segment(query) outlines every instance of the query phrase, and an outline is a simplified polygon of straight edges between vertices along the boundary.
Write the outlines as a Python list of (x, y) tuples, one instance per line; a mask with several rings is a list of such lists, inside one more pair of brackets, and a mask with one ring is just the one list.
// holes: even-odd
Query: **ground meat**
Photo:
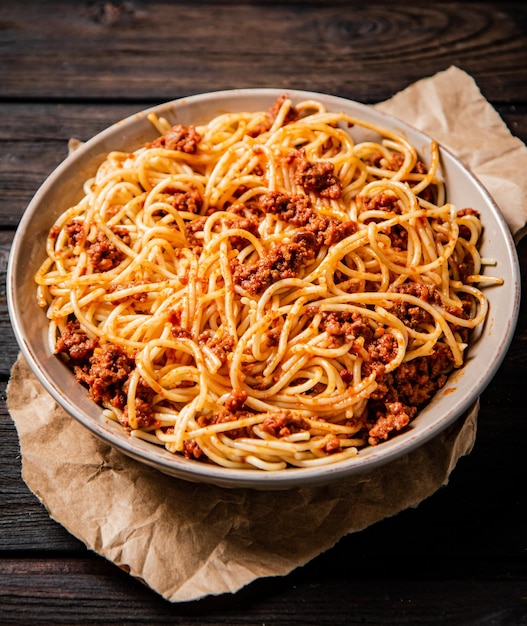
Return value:
[[(78, 320), (71, 320), (65, 327), (56, 343), (56, 353), (67, 356), (69, 365), (74, 372), (77, 380), (88, 387), (90, 396), (99, 405), (108, 402), (125, 413), (121, 422), (124, 426), (128, 426), (127, 411), (126, 407), (129, 377), (135, 366), (134, 360), (130, 357), (118, 346), (111, 344), (100, 344), (98, 339), (92, 339), (81, 329)], [(140, 378), (136, 392), (136, 416), (139, 427), (148, 426), (155, 420), (151, 404), (154, 394), (153, 390)]]
[(373, 362), (379, 362), (382, 364), (386, 364), (393, 360), (397, 354), (398, 346), (396, 339), (391, 333), (385, 333), (367, 345), (367, 349)]
[[(272, 106), (268, 111), (268, 115), (273, 121), (277, 118), (281, 108), (283, 104), (288, 98), (288, 94), (283, 94), (277, 98)], [(284, 124), (288, 124), (297, 120), (299, 116), (298, 110), (292, 105), (289, 110), (284, 119)]]
[(330, 435), (326, 440), (324, 445), (322, 449), (325, 453), (329, 455), (337, 453), (342, 452), (341, 443), (339, 437), (335, 435)]
[(183, 442), (183, 452), (184, 456), (188, 459), (192, 459), (197, 460), (204, 458), (204, 454), (202, 450), (196, 441), (192, 439), (188, 439)]
[[(376, 167), (392, 171), (396, 171), (400, 169), (404, 162), (404, 156), (400, 153), (395, 152), (391, 154), (390, 158), (386, 159), (382, 153), (377, 152), (364, 159), (367, 164)], [(428, 185), (419, 195), (420, 197), (430, 202), (434, 202), (435, 190), (435, 185)], [(428, 170), (427, 166), (423, 162), (418, 160), (411, 172), (421, 174), (426, 174)], [(414, 185), (413, 181), (410, 181), (409, 185)]]
[(318, 382), (307, 392), (311, 395), (317, 395), (321, 394), (327, 389), (327, 385), (325, 383), (319, 382)]
[(172, 325), (171, 332), (172, 336), (176, 338), (183, 338), (192, 339), (192, 333), (187, 329), (181, 326), (182, 319), (181, 318), (181, 312), (178, 310), (172, 309), (168, 312), (167, 321)]
[(111, 228), (112, 232), (116, 235), (122, 240), (125, 245), (129, 246), (131, 243), (131, 238), (129, 230), (127, 228), (118, 226), (112, 226)]
[(305, 419), (300, 416), (295, 415), (289, 411), (284, 409), (285, 410), (278, 410), (272, 413), (262, 421), (261, 429), (265, 432), (275, 437), (286, 437), (294, 433), (307, 430), (310, 428), (309, 423)]
[(318, 214), (313, 208), (309, 196), (299, 195), (291, 195), (276, 191), (271, 191), (260, 199), (260, 206), (265, 213), (271, 213), (277, 215), (282, 220), (300, 229), (293, 237), (294, 241), (302, 240), (317, 253), (322, 245), (332, 245), (353, 234), (357, 231), (357, 224), (353, 221), (341, 222), (335, 219)]
[(417, 297), (426, 302), (440, 303), (441, 301), (440, 295), (435, 288), (425, 284), (414, 281), (407, 281), (398, 286), (391, 288), (390, 291), (398, 293), (411, 295)]
[(354, 312), (340, 311), (327, 311), (322, 313), (322, 318), (319, 327), (321, 331), (326, 332), (330, 335), (342, 338), (348, 341), (359, 338), (363, 339), (364, 345), (368, 345), (373, 339), (373, 331), (369, 324), (358, 314)]
[(228, 208), (229, 212), (239, 216), (245, 218), (249, 219), (258, 223), (263, 219), (264, 215), (259, 202), (251, 202), (253, 201), (245, 203), (241, 202), (237, 202), (233, 204)]
[(293, 243), (297, 244), (304, 248), (313, 250), (313, 257), (317, 253), (320, 247), (320, 243), (319, 240), (315, 234), (307, 230), (299, 230), (293, 234), (292, 239)]
[(199, 192), (196, 188), (192, 187), (189, 191), (178, 190), (173, 192), (167, 197), (165, 201), (174, 207), (178, 211), (184, 211), (196, 214), (200, 212), (203, 205), (203, 200)]
[(383, 152), (375, 152), (371, 153), (366, 156), (362, 157), (363, 162), (367, 165), (378, 168), (382, 167), (381, 163), (384, 158)]
[(208, 217), (204, 216), (202, 217), (198, 217), (190, 221), (185, 223), (185, 235), (190, 245), (195, 246), (201, 246), (203, 243), (203, 239), (197, 236), (198, 233), (203, 233), (203, 228)]
[(470, 228), (463, 224), (459, 224), (459, 237), (466, 240), (470, 240), (471, 232)]
[(307, 226), (306, 229), (313, 232), (317, 235), (317, 240), (320, 245), (324, 244), (330, 246), (341, 241), (347, 237), (353, 235), (357, 230), (357, 226), (356, 222), (352, 221), (341, 222), (334, 219), (323, 216), (317, 216), (317, 220)]
[(174, 326), (175, 327), (180, 327), (182, 318), (181, 311), (180, 311), (176, 309), (171, 309), (168, 313), (168, 322)]
[[(395, 301), (391, 312), (404, 322), (407, 327), (415, 329), (424, 324), (428, 324), (433, 323), (433, 318), (425, 309), (403, 300)], [(441, 300), (438, 292), (432, 287), (413, 281), (408, 281), (390, 290), (399, 293), (412, 295), (428, 303), (433, 303), (440, 304)]]
[(266, 334), (267, 346), (278, 346), (282, 330), (282, 324), (277, 320), (272, 321), (272, 327), (269, 328)]
[[(445, 311), (461, 319), (470, 319), (470, 313), (473, 303), (470, 299), (472, 297), (467, 294), (467, 299), (463, 299), (461, 306), (444, 306)], [(459, 334), (462, 341), (467, 342), (469, 341), (470, 333), (470, 329), (460, 325), (450, 322), (448, 323), (452, 331)]]
[(472, 216), (478, 217), (479, 219), (480, 215), (478, 211), (472, 208), (463, 208), (465, 209), (460, 209), (457, 213), (457, 217), (462, 217), (467, 215)]
[[(436, 185), (432, 184), (424, 188), (418, 195), (420, 197), (426, 201), (432, 203), (434, 203), (437, 193), (437, 189)], [(417, 161), (411, 172), (425, 175), (428, 171), (428, 167), (421, 161)], [(410, 184), (412, 187), (414, 183), (411, 182)]]
[(83, 223), (77, 220), (72, 220), (64, 226), (64, 230), (67, 235), (71, 246), (83, 245), (85, 236)]
[[(461, 280), (465, 282), (468, 276), (474, 273), (474, 265), (472, 257), (470, 254), (466, 254), (464, 258), (458, 261), (458, 271)], [(459, 237), (469, 241), (471, 235), (471, 231), (469, 227), (463, 224), (459, 224)], [(475, 210), (471, 208), (466, 208), (458, 211), (457, 214), (458, 217), (469, 216), (474, 216), (479, 218), (479, 213)]]
[(370, 445), (374, 445), (388, 438), (390, 434), (406, 427), (424, 405), (444, 386), (453, 367), (453, 356), (447, 344), (438, 343), (431, 355), (417, 358), (402, 363), (393, 372), (385, 373), (385, 366), (395, 355), (396, 343), (394, 338), (387, 333), (365, 345), (371, 358), (362, 364), (362, 376), (368, 376), (374, 372), (377, 388), (370, 396), (366, 413), (366, 435)]
[(126, 396), (123, 387), (134, 367), (134, 360), (127, 355), (119, 346), (112, 344), (103, 344), (95, 349), (89, 361), (89, 367), (76, 368), (75, 373), (78, 380), (88, 385), (91, 398), (98, 404), (108, 402), (122, 410), (126, 404)]
[[(248, 130), (248, 134), (253, 137), (255, 137), (267, 131), (271, 128), (279, 113), (284, 101), (288, 99), (288, 95), (282, 95), (277, 98), (272, 106), (266, 113), (265, 118), (257, 125)], [(297, 120), (299, 116), (297, 109), (293, 106), (291, 106), (284, 119), (284, 125)]]
[(371, 197), (358, 196), (358, 204), (361, 211), (385, 211), (397, 214), (401, 214), (401, 206), (396, 195), (386, 191), (383, 191)]
[(334, 199), (340, 198), (342, 194), (342, 184), (334, 172), (334, 164), (328, 161), (309, 162), (300, 150), (296, 159), (296, 166), (294, 178), (295, 182), (300, 185), (307, 191), (311, 191), (316, 193), (323, 197)]
[[(94, 271), (99, 272), (103, 272), (110, 271), (122, 262), (126, 255), (102, 232), (98, 232), (96, 240), (88, 246), (87, 251)], [(125, 243), (130, 243), (128, 232), (124, 229), (115, 229), (117, 234), (122, 237)]]
[(432, 355), (428, 357), (422, 357), (427, 360), (429, 373), (430, 377), (434, 380), (440, 381), (438, 389), (442, 387), (446, 381), (447, 375), (452, 371), (453, 365), (453, 356), (451, 351), (447, 344), (442, 343), (438, 343), (435, 347)]
[(353, 372), (350, 371), (346, 369), (344, 369), (340, 371), (340, 373), (341, 379), (348, 385), (353, 382), (354, 379)]
[[(365, 418), (364, 435), (372, 446), (389, 437), (392, 432), (396, 432), (406, 427), (415, 416), (418, 410), (426, 404), (445, 383), (453, 365), (452, 353), (446, 344), (438, 344), (430, 356), (417, 358), (402, 364), (392, 372), (386, 373), (386, 365), (395, 358), (398, 348), (397, 341), (391, 333), (374, 333), (371, 327), (359, 314), (342, 311), (323, 313), (320, 328), (336, 339), (350, 341), (357, 339), (350, 349), (350, 353), (356, 352), (362, 356), (365, 349), (370, 357), (364, 360), (362, 367), (362, 377), (374, 375), (377, 385), (368, 402)], [(408, 283), (401, 287), (401, 291), (423, 297), (432, 302), (437, 296), (432, 289), (427, 291), (426, 286), (415, 283)], [(343, 369), (340, 373), (342, 380), (347, 384), (353, 384), (353, 372)], [(313, 314), (317, 311), (314, 305), (307, 313)]]
[(371, 445), (376, 445), (382, 441), (388, 439), (389, 435), (394, 431), (399, 431), (405, 428), (414, 417), (417, 410), (413, 407), (408, 407), (400, 402), (395, 402), (386, 404), (386, 413), (377, 420), (375, 424), (368, 432), (368, 443)]
[(391, 171), (395, 171), (399, 170), (402, 166), (404, 162), (404, 158), (403, 154), (397, 152), (391, 153), (391, 158), (384, 163), (384, 169), (387, 169)]
[(389, 158), (386, 158), (382, 152), (375, 152), (362, 159), (366, 164), (374, 167), (392, 171), (396, 171), (400, 169), (404, 162), (404, 157), (401, 153), (395, 152), (391, 153)]
[[(239, 217), (241, 218), (236, 220), (226, 219), (224, 222), (228, 228), (235, 228), (245, 230), (256, 237), (259, 237), (259, 233), (258, 228), (259, 224), (257, 220), (250, 218)], [(237, 235), (229, 238), (232, 248), (240, 250), (247, 246), (249, 242), (245, 237)]]
[(387, 229), (383, 229), (382, 232), (386, 234), (390, 239), (393, 250), (398, 251), (403, 251), (407, 250), (408, 246), (408, 231), (400, 224), (396, 224), (392, 227)]
[[(153, 409), (150, 403), (140, 398), (136, 397), (134, 401), (135, 403), (135, 419), (136, 423), (135, 428), (142, 428), (149, 427), (155, 419)], [(129, 426), (128, 417), (128, 408), (126, 405), (124, 412), (124, 425)]]
[(229, 228), (234, 228), (246, 230), (250, 233), (257, 237), (260, 235), (258, 229), (259, 223), (256, 219), (252, 218), (247, 218), (241, 217), (238, 219), (225, 219), (224, 221), (225, 225)]
[(187, 329), (179, 326), (173, 325), (171, 329), (171, 334), (174, 338), (179, 339), (177, 338), (184, 339), (192, 339), (192, 333)]
[(416, 358), (401, 364), (397, 369), (383, 377), (380, 382), (380, 387), (370, 403), (370, 408), (374, 413), (381, 414), (385, 411), (385, 407), (387, 403), (399, 401), (411, 407), (419, 408), (425, 405), (446, 382), (448, 376), (453, 366), (453, 358), (449, 347), (445, 344), (438, 343), (430, 356)]
[(298, 227), (306, 226), (314, 217), (315, 213), (312, 207), (309, 197), (301, 194), (295, 195), (291, 195), (277, 191), (271, 191), (260, 198), (260, 206), (264, 213), (269, 213), (277, 215), (280, 219)]
[(372, 373), (375, 374), (375, 380), (378, 382), (379, 386), (372, 394), (372, 398), (376, 399), (385, 397), (386, 392), (386, 388), (383, 382), (383, 378), (385, 373), (385, 365), (379, 360), (371, 360), (363, 362), (361, 370), (363, 377), (369, 377)]
[(473, 275), (475, 270), (474, 263), (473, 259), (471, 254), (466, 253), (461, 259), (457, 258), (457, 254), (452, 255), (452, 260), (457, 262), (457, 268), (459, 279), (463, 282), (467, 282), (469, 276)]
[(231, 263), (231, 267), (234, 283), (241, 286), (252, 295), (259, 294), (274, 282), (286, 278), (296, 277), (300, 268), (306, 263), (314, 259), (314, 251), (303, 241), (289, 244), (280, 244), (270, 250), (267, 254), (254, 263), (245, 265), (240, 264), (235, 258)]
[(61, 231), (61, 227), (55, 225), (51, 227), (49, 233), (49, 237), (54, 240), (57, 239)]
[(234, 413), (242, 409), (245, 401), (247, 400), (248, 396), (247, 392), (238, 390), (233, 390), (226, 399), (225, 404), (225, 408), (232, 413)]
[(78, 364), (81, 362), (89, 360), (99, 343), (98, 338), (90, 338), (80, 327), (77, 319), (68, 322), (62, 331), (55, 345), (55, 352), (58, 354), (64, 354), (71, 360)]
[[(135, 402), (135, 411), (136, 427), (139, 428), (150, 427), (156, 420), (152, 404), (154, 396), (154, 391), (140, 378), (136, 387)], [(129, 426), (128, 417), (128, 408), (127, 405), (124, 409), (122, 424), (125, 426)], [(126, 395), (128, 394), (129, 378), (123, 385), (123, 390)]]
[(198, 145), (202, 138), (193, 125), (187, 126), (180, 124), (176, 124), (169, 129), (166, 134), (158, 138), (153, 142), (146, 144), (146, 148), (165, 148), (169, 150), (177, 150), (189, 154), (193, 154), (197, 151)]
[(227, 333), (223, 333), (219, 338), (210, 331), (205, 331), (198, 336), (198, 341), (199, 345), (206, 345), (220, 360), (222, 364), (227, 363), (228, 353), (231, 353), (234, 348), (235, 342), (233, 336)]
[[(201, 415), (196, 420), (200, 427), (205, 427), (215, 424), (226, 423), (253, 416), (254, 414), (250, 412), (237, 409), (234, 412), (230, 411), (226, 406), (213, 414)], [(243, 427), (233, 428), (223, 431), (224, 435), (232, 439), (250, 437), (253, 435), (251, 427)], [(233, 407), (240, 405), (242, 396), (236, 397), (234, 395), (231, 403)]]
[(396, 398), (403, 398), (410, 406), (421, 406), (428, 402), (438, 389), (444, 384), (432, 377), (427, 359), (415, 359), (407, 363), (401, 364), (393, 376), (391, 386)]

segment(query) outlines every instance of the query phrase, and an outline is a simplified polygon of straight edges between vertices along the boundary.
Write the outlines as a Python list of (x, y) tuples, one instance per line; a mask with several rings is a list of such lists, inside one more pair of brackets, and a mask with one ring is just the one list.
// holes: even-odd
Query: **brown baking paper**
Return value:
[[(234, 592), (259, 577), (285, 575), (334, 545), (342, 537), (420, 503), (446, 483), (459, 458), (469, 453), (474, 443), (479, 403), (436, 438), (413, 452), (367, 474), (327, 486), (268, 492), (245, 489), (224, 489), (210, 485), (189, 483), (164, 475), (129, 458), (99, 440), (57, 406), (32, 373), (21, 355), (14, 366), (8, 388), (8, 406), (19, 433), (22, 457), (22, 475), (27, 484), (47, 508), (51, 516), (93, 550), (123, 568), (172, 602), (195, 600), (207, 595)], [(511, 135), (498, 115), (483, 98), (473, 80), (458, 68), (452, 68), (415, 84), (377, 107), (393, 114), (428, 132), (454, 152), (481, 178), (501, 208), (513, 232), (518, 233), (527, 220), (523, 199), (527, 194), (523, 173), (527, 168), (527, 148)]]

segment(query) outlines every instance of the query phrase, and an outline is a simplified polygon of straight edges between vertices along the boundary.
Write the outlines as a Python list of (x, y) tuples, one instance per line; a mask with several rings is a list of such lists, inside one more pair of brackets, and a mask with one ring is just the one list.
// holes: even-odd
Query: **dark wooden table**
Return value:
[[(68, 137), (86, 139), (121, 118), (150, 105), (194, 93), (227, 88), (259, 86), (312, 89), (375, 104), (416, 80), (455, 64), (473, 75), (486, 98), (495, 106), (515, 135), (527, 141), (527, 5), (523, 2), (351, 2), (147, 1), (0, 1), (0, 264), (4, 275), (13, 234), (27, 203), (52, 169), (66, 156)], [(340, 541), (337, 546), (286, 577), (256, 581), (238, 593), (173, 606), (110, 563), (93, 554), (49, 517), (20, 477), (21, 459), (16, 431), (6, 409), (5, 388), (18, 350), (10, 325), (3, 288), (0, 305), (0, 623), (11, 624), (359, 624), (527, 624), (526, 414), (527, 354), (527, 299), (523, 299), (517, 332), (502, 367), (483, 395), (475, 450), (459, 462), (447, 486), (419, 506)], [(522, 268), (527, 277), (527, 241), (518, 245)]]

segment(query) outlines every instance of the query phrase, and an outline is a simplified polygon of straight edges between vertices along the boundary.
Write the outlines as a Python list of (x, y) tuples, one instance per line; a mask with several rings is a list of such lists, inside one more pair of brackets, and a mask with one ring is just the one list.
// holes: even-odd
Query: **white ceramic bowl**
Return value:
[[(37, 304), (33, 277), (44, 257), (46, 236), (57, 215), (81, 198), (83, 181), (94, 173), (97, 166), (111, 150), (133, 150), (156, 137), (156, 133), (147, 119), (149, 111), (184, 124), (203, 122), (220, 113), (245, 110), (267, 110), (283, 90), (249, 89), (227, 91), (198, 95), (170, 102), (139, 113), (119, 122), (92, 138), (64, 161), (49, 177), (35, 195), (24, 214), (17, 231), (11, 251), (8, 270), (8, 303), (13, 328), (23, 354), (43, 386), (64, 409), (94, 434), (131, 457), (178, 478), (228, 487), (248, 487), (262, 489), (278, 489), (327, 483), (370, 470), (409, 452), (434, 437), (463, 414), (474, 402), (494, 376), (507, 350), (515, 328), (519, 306), (519, 272), (515, 246), (503, 217), (488, 193), (470, 172), (447, 149), (441, 148), (441, 165), (447, 188), (448, 200), (459, 208), (471, 206), (480, 210), (484, 227), (483, 255), (497, 260), (497, 268), (493, 271), (505, 279), (504, 285), (485, 290), (491, 306), (488, 319), (476, 342), (470, 348), (466, 365), (452, 376), (447, 384), (413, 422), (407, 431), (380, 445), (364, 449), (354, 458), (332, 465), (316, 468), (295, 468), (269, 473), (257, 470), (231, 470), (175, 456), (163, 449), (128, 435), (117, 425), (101, 417), (101, 412), (64, 364), (50, 352), (47, 341), (47, 319)], [(402, 130), (426, 160), (430, 138), (401, 121), (366, 106), (340, 98), (315, 93), (287, 90), (293, 101), (315, 98), (321, 100), (329, 110), (339, 110), (388, 128)], [(359, 128), (353, 128), (350, 132), (362, 140), (369, 134)]]

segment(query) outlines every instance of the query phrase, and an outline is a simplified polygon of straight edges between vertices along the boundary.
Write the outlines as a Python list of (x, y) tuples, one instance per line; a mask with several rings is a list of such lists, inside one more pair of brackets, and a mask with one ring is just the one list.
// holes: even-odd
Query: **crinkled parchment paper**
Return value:
[[(234, 592), (259, 577), (284, 575), (333, 546), (340, 538), (421, 502), (446, 483), (459, 458), (470, 452), (475, 439), (478, 405), (432, 441), (387, 466), (330, 486), (268, 492), (239, 489), (232, 490), (181, 481), (164, 475), (125, 456), (100, 441), (59, 408), (36, 379), (21, 356), (14, 367), (8, 389), (8, 407), (17, 427), (21, 446), (23, 479), (49, 511), (50, 515), (93, 550), (122, 567), (172, 602), (195, 600), (206, 595)], [(432, 135), (459, 156), (485, 184), (504, 214), (512, 231), (517, 234), (527, 221), (527, 211), (523, 200), (527, 195), (527, 148), (512, 136), (497, 113), (482, 96), (471, 77), (454, 67), (422, 80), (377, 106)]]

